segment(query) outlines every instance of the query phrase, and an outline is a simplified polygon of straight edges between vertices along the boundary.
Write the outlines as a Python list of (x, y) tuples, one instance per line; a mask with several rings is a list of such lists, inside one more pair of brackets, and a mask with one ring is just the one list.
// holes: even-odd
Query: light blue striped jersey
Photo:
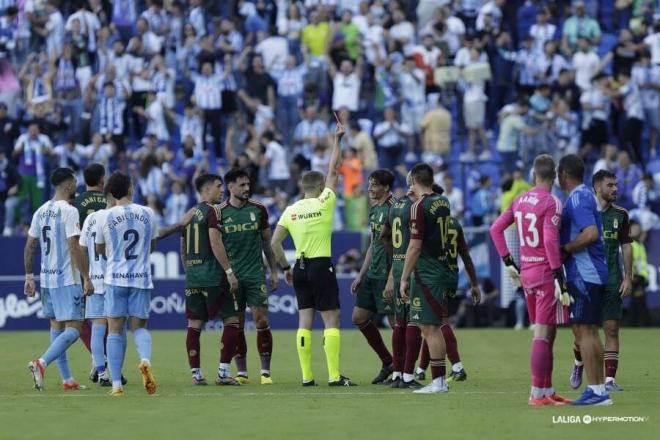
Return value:
[(42, 288), (58, 288), (81, 283), (79, 270), (72, 262), (68, 239), (80, 235), (79, 215), (78, 210), (67, 202), (62, 200), (56, 201), (50, 200), (43, 205), (34, 213), (28, 235), (38, 239), (41, 249), (41, 265), (40, 284)]
[(104, 282), (107, 285), (145, 289), (153, 289), (150, 260), (151, 242), (158, 237), (158, 223), (154, 212), (150, 208), (132, 203), (127, 205), (121, 205), (102, 211), (97, 218), (97, 227), (96, 242), (100, 244), (105, 243), (105, 253), (107, 258)]
[(574, 240), (586, 228), (593, 225), (597, 226), (598, 232), (598, 240), (581, 251), (571, 254), (564, 262), (567, 274), (567, 281), (571, 282), (580, 278), (585, 282), (601, 285), (606, 284), (608, 279), (608, 271), (605, 259), (602, 222), (595, 194), (583, 184), (574, 189), (567, 198), (562, 215), (560, 234), (560, 241), (562, 246)]
[(92, 213), (87, 216), (83, 224), (79, 241), (80, 247), (87, 247), (87, 254), (89, 265), (89, 275), (94, 287), (94, 294), (102, 294), (105, 292), (104, 283), (104, 275), (106, 267), (106, 257), (96, 252), (95, 246), (97, 231), (96, 231), (99, 215), (105, 210), (100, 210)]

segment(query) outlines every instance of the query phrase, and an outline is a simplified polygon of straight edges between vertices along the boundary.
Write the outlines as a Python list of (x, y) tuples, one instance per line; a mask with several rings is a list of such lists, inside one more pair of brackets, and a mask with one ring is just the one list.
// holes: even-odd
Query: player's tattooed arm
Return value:
[(26, 243), (24, 250), (24, 265), (26, 280), (25, 278), (24, 293), (28, 296), (32, 297), (35, 293), (35, 284), (33, 272), (33, 262), (34, 250), (38, 243), (37, 239), (28, 235)]
[(37, 239), (28, 235), (26, 243), (24, 250), (24, 267), (26, 276), (33, 275), (33, 261), (34, 251), (38, 243)]
[(186, 265), (186, 241), (183, 236), (182, 236), (180, 240), (180, 256), (182, 265), (185, 271)]

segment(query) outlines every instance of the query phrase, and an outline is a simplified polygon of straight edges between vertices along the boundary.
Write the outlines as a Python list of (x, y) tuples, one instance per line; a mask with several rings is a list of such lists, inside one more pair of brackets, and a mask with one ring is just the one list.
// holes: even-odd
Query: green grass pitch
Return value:
[[(463, 362), (468, 372), (468, 382), (451, 384), (449, 393), (442, 395), (414, 395), (409, 392), (369, 384), (379, 368), (379, 361), (357, 331), (342, 331), (342, 372), (361, 385), (354, 388), (329, 388), (324, 384), (327, 379), (321, 332), (315, 332), (313, 338), (314, 370), (319, 387), (301, 388), (293, 331), (275, 331), (272, 367), (274, 386), (258, 385), (259, 361), (255, 346), (255, 332), (248, 332), (248, 358), (252, 384), (238, 387), (192, 387), (185, 352), (185, 332), (153, 332), (153, 365), (159, 388), (155, 396), (147, 396), (141, 385), (134, 345), (130, 339), (125, 370), (129, 380), (124, 398), (110, 398), (103, 389), (89, 383), (90, 357), (78, 341), (69, 352), (70, 363), (76, 379), (92, 387), (88, 390), (66, 393), (60, 390), (58, 372), (54, 364), (47, 370), (45, 391), (40, 393), (32, 389), (32, 381), (26, 368), (27, 361), (41, 353), (48, 342), (47, 332), (0, 333), (2, 356), (0, 367), (0, 439), (184, 439), (189, 438), (244, 439), (408, 439), (471, 438), (478, 439), (625, 438), (635, 440), (658, 438), (660, 427), (660, 339), (657, 329), (641, 330), (623, 329), (621, 359), (618, 380), (626, 391), (613, 395), (615, 403), (612, 407), (577, 408), (573, 407), (528, 408), (530, 331), (505, 330), (460, 330), (456, 331)], [(579, 394), (569, 389), (567, 381), (572, 361), (570, 330), (563, 329), (559, 333), (555, 347), (555, 387), (566, 397), (575, 398)], [(202, 338), (202, 361), (206, 377), (213, 380), (217, 366), (219, 333), (205, 332)], [(608, 422), (595, 419), (602, 416), (645, 417), (643, 422)], [(584, 424), (583, 415), (593, 416), (592, 423)], [(558, 423), (575, 420), (578, 415), (581, 423)]]

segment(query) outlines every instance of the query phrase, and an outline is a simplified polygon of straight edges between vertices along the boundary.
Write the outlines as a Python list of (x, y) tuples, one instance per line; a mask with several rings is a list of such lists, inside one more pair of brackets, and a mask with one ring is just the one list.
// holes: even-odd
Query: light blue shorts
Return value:
[(93, 294), (86, 297), (85, 310), (85, 319), (105, 318), (105, 294)]
[(56, 288), (46, 288), (42, 287), (40, 291), (42, 306), (42, 312), (45, 318), (54, 319), (61, 322), (70, 321), (82, 321), (84, 318), (84, 308), (82, 287), (76, 283), (72, 285)]
[(135, 317), (143, 319), (148, 319), (150, 310), (151, 292), (154, 289), (142, 289), (130, 287), (124, 287), (114, 286), (106, 284), (105, 303), (105, 316), (109, 318), (128, 317)]

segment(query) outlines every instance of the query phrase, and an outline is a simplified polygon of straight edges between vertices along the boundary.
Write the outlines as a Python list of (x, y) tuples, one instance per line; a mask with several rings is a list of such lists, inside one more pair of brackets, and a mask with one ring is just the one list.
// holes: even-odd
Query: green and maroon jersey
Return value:
[(374, 279), (387, 279), (390, 267), (390, 259), (385, 249), (380, 240), (380, 236), (382, 228), (389, 216), (389, 212), (392, 205), (396, 200), (391, 194), (382, 204), (374, 205), (370, 210), (369, 220), (370, 224), (372, 256), (371, 263), (367, 272), (367, 277)]
[(220, 285), (222, 273), (222, 269), (213, 252), (210, 241), (209, 230), (214, 229), (220, 230), (217, 210), (211, 205), (204, 202), (195, 205), (195, 212), (192, 220), (183, 231), (183, 238), (185, 245), (185, 288), (214, 287)]
[(623, 276), (620, 250), (620, 246), (631, 243), (629, 219), (628, 212), (624, 209), (618, 206), (611, 204), (605, 211), (601, 211), (603, 230), (604, 247), (609, 276), (608, 274), (607, 290), (618, 291), (622, 281)]
[(393, 248), (392, 265), (393, 278), (397, 284), (401, 277), (404, 267), (406, 254), (410, 239), (410, 209), (413, 203), (407, 196), (393, 203), (389, 211), (389, 215), (386, 224), (391, 231), (391, 239)]
[(410, 227), (411, 239), (417, 239), (422, 241), (422, 249), (420, 257), (415, 269), (415, 273), (424, 284), (431, 285), (443, 284), (454, 278), (448, 262), (448, 256), (451, 239), (449, 229), (451, 222), (449, 201), (446, 197), (436, 194), (426, 194), (412, 206), (410, 213)]
[(459, 274), (458, 261), (461, 252), (467, 251), (468, 247), (461, 224), (456, 218), (452, 217), (449, 222), (448, 231), (448, 243), (446, 263), (448, 268), (455, 278), (455, 284), (453, 279), (451, 287), (448, 286), (449, 290), (456, 290), (458, 286), (458, 278)]
[(228, 200), (219, 205), (219, 219), (223, 236), (223, 242), (232, 267), (238, 280), (249, 280), (256, 279), (263, 280), (265, 273), (262, 255), (262, 230), (269, 228), (268, 212), (264, 205), (251, 199), (241, 207), (234, 207)]
[(101, 192), (95, 191), (85, 191), (77, 196), (74, 201), (74, 206), (79, 210), (80, 225), (84, 224), (86, 217), (92, 213), (106, 208), (107, 203), (105, 195)]

